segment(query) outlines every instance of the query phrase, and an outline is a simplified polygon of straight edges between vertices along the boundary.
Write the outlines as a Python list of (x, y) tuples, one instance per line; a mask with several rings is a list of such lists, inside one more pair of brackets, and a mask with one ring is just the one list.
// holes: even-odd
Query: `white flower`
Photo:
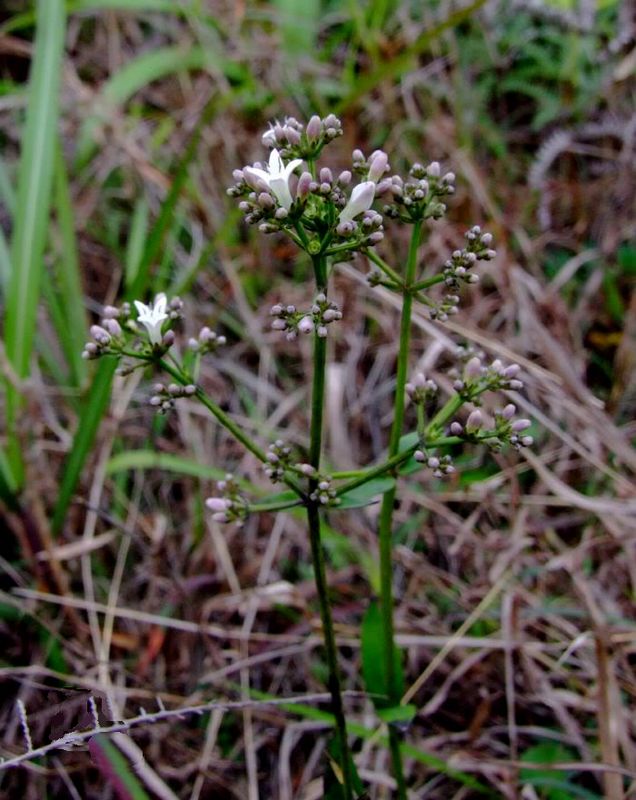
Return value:
[(246, 167), (243, 172), (247, 172), (252, 176), (261, 180), (266, 184), (276, 197), (282, 207), (289, 211), (292, 203), (292, 197), (289, 186), (289, 180), (294, 170), (302, 163), (302, 159), (294, 159), (285, 166), (277, 149), (273, 149), (270, 154), (268, 166), (266, 170), (255, 167)]
[(341, 223), (351, 221), (359, 215), (370, 208), (374, 199), (376, 186), (374, 181), (367, 181), (359, 184), (353, 189), (350, 199), (346, 206), (340, 211), (339, 220)]
[(145, 326), (147, 330), (151, 344), (161, 344), (162, 340), (162, 323), (170, 317), (166, 312), (167, 302), (167, 298), (164, 293), (160, 293), (155, 299), (154, 304), (146, 305), (136, 300), (134, 302), (138, 312), (138, 316), (137, 321)]

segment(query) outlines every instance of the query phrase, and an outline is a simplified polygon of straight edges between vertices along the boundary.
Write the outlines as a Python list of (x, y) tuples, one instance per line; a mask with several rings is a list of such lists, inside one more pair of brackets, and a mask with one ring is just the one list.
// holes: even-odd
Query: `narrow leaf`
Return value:
[[(29, 96), (19, 170), (17, 200), (11, 249), (11, 273), (8, 288), (4, 334), (7, 357), (19, 379), (28, 376), (35, 331), (43, 257), (51, 200), (51, 189), (59, 107), (59, 89), (65, 30), (65, 14), (63, 0), (39, 0), (37, 6), (37, 25), (29, 88)], [(7, 385), (7, 423), (9, 435), (9, 465), (19, 486), (23, 480), (22, 458), (14, 427), (20, 399), (14, 387)]]
[(112, 380), (117, 364), (116, 358), (103, 358), (99, 364), (83, 409), (70, 451), (65, 462), (52, 521), (52, 531), (56, 534), (60, 532), (78, 480), (92, 446), (97, 429), (109, 403)]
[(86, 361), (81, 357), (81, 345), (88, 337), (86, 316), (84, 308), (84, 298), (80, 276), (80, 270), (74, 218), (66, 167), (61, 147), (59, 144), (55, 155), (55, 188), (56, 210), (61, 237), (61, 251), (53, 269), (53, 281), (55, 292), (64, 309), (64, 320), (57, 330), (58, 336), (71, 373), (72, 383), (75, 387), (81, 386), (86, 379), (87, 371)]
[(392, 692), (388, 679), (385, 654), (384, 631), (381, 610), (377, 602), (373, 601), (369, 606), (362, 621), (361, 637), (362, 672), (367, 692), (371, 695), (376, 709), (393, 709), (398, 702), (404, 690), (404, 682), (400, 652), (397, 648), (393, 648), (395, 680), (395, 686)]

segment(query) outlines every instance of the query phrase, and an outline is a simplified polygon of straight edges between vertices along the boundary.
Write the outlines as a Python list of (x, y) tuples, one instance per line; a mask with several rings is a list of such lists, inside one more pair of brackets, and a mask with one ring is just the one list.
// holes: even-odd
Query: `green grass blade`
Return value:
[(88, 328), (84, 305), (84, 299), (80, 276), (80, 269), (73, 211), (66, 168), (61, 148), (58, 146), (55, 156), (55, 194), (57, 218), (61, 236), (61, 253), (55, 264), (52, 277), (55, 293), (64, 311), (64, 316), (57, 328), (58, 335), (70, 372), (72, 386), (79, 387), (85, 382), (87, 374), (87, 363), (81, 356), (81, 345), (88, 339)]
[[(59, 107), (59, 88), (65, 29), (65, 14), (62, 0), (39, 0), (37, 7), (37, 26), (29, 89), (29, 97), (20, 163), (13, 235), (11, 245), (11, 272), (7, 293), (7, 306), (4, 333), (7, 357), (18, 377), (25, 378), (28, 374), (35, 332), (43, 257), (51, 200), (51, 189)], [(22, 457), (14, 428), (20, 398), (13, 386), (7, 386), (7, 421), (9, 437), (8, 460), (16, 482), (19, 487), (23, 480)]]
[(0, 228), (0, 296), (4, 296), (6, 292), (9, 283), (11, 270), (11, 264), (9, 248), (3, 231)]
[(127, 288), (134, 285), (143, 256), (144, 248), (148, 231), (149, 207), (145, 197), (140, 197), (135, 204), (131, 220), (126, 251), (124, 281)]
[(201, 464), (186, 458), (167, 453), (163, 453), (152, 450), (134, 450), (122, 452), (110, 458), (106, 470), (109, 475), (123, 471), (134, 470), (156, 469), (206, 480), (221, 480), (228, 473), (226, 469), (217, 468)]
[(60, 532), (78, 480), (94, 442), (95, 434), (109, 404), (111, 385), (117, 363), (116, 358), (105, 358), (100, 361), (81, 414), (70, 452), (65, 462), (52, 521), (52, 530), (55, 535)]

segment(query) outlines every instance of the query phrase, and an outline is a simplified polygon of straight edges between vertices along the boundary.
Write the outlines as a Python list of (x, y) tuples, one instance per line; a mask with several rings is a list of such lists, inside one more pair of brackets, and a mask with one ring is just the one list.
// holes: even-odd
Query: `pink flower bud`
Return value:
[(467, 363), (465, 367), (464, 373), (466, 378), (475, 378), (481, 376), (482, 364), (481, 360), (477, 357), (472, 357)]
[(211, 497), (206, 499), (205, 503), (208, 509), (214, 512), (224, 512), (228, 510), (231, 505), (230, 501), (224, 498), (215, 497)]
[(368, 180), (376, 183), (383, 175), (387, 169), (388, 165), (388, 156), (384, 151), (378, 150), (373, 153), (370, 159), (369, 164)]
[(313, 179), (309, 172), (303, 172), (299, 178), (296, 190), (296, 199), (304, 199), (308, 196), (311, 184)]
[(298, 325), (298, 329), (300, 333), (305, 334), (309, 334), (313, 332), (314, 328), (314, 324), (313, 320), (311, 316), (306, 316), (301, 319)]
[(322, 122), (319, 116), (313, 115), (309, 120), (306, 126), (306, 133), (307, 137), (310, 142), (316, 141), (319, 137), (322, 131)]
[(470, 431), (474, 431), (480, 429), (483, 424), (483, 415), (479, 409), (475, 409), (469, 416), (466, 423), (466, 429)]
[(517, 420), (512, 423), (511, 428), (516, 434), (530, 427), (532, 423), (529, 419), (522, 418)]

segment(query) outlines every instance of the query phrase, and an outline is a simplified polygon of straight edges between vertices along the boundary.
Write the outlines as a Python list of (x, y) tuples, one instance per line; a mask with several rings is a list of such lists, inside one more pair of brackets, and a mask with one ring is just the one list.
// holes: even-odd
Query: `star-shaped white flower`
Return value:
[(289, 211), (293, 201), (289, 186), (289, 182), (291, 175), (296, 168), (302, 163), (302, 159), (293, 159), (285, 166), (277, 149), (272, 149), (266, 170), (256, 167), (247, 167), (243, 170), (252, 176), (263, 181), (269, 188), (276, 197), (282, 207)]
[(162, 340), (162, 328), (163, 322), (170, 317), (166, 312), (167, 302), (167, 296), (163, 293), (159, 293), (152, 304), (148, 305), (144, 304), (136, 300), (134, 302), (138, 312), (137, 321), (146, 327), (151, 344), (161, 344)]

